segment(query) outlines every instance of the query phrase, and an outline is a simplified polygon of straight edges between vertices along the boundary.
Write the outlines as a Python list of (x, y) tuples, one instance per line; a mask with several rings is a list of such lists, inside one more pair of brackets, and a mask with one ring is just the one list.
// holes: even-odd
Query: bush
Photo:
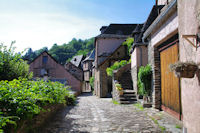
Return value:
[(134, 43), (134, 38), (128, 37), (130, 38), (127, 38), (125, 42), (124, 41), (122, 45), (126, 45), (128, 47), (128, 51), (129, 55), (132, 47), (133, 41)]
[(42, 109), (43, 111), (43, 107), (50, 104), (59, 104), (57, 103), (65, 104), (66, 102), (66, 97), (68, 97), (72, 100), (69, 102), (74, 102), (74, 97), (70, 95), (68, 90), (66, 89), (69, 87), (64, 87), (64, 85), (60, 83), (56, 82), (46, 82), (42, 80), (34, 81), (29, 81), (26, 79), (15, 79), (11, 81), (0, 81), (0, 128), (2, 131), (2, 128), (6, 126), (6, 123), (10, 123), (13, 124), (17, 122), (19, 120), (15, 118), (18, 118), (23, 120), (26, 119), (31, 119), (34, 115), (39, 114)]
[(138, 89), (139, 87), (138, 92), (140, 95), (147, 95), (149, 96), (151, 92), (151, 84), (152, 70), (150, 65), (148, 63), (148, 65), (144, 67), (145, 66), (141, 66), (138, 73)]
[(113, 75), (113, 71), (118, 69), (130, 63), (131, 60), (127, 61), (125, 60), (123, 60), (119, 62), (117, 61), (110, 67), (109, 67), (106, 69), (107, 75), (112, 77)]
[(90, 76), (89, 82), (90, 80), (90, 85), (92, 88), (93, 90), (94, 88), (94, 76), (92, 76), (91, 78)]
[(21, 59), (21, 54), (19, 53), (14, 53), (15, 48), (13, 47), (13, 43), (15, 42), (12, 42), (11, 46), (8, 48), (2, 44), (0, 46), (0, 71), (1, 75), (0, 76), (0, 80), (12, 80), (16, 78), (22, 77), (23, 78), (31, 78), (32, 76), (33, 75), (29, 73), (29, 66), (25, 61)]

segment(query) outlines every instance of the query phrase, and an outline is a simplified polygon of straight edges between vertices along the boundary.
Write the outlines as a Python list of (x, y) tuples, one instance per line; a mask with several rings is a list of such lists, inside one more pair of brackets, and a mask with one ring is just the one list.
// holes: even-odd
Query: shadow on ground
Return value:
[[(80, 118), (77, 117), (79, 116), (70, 115), (70, 111), (74, 109), (79, 103), (80, 97), (88, 97), (92, 96), (92, 93), (82, 93), (79, 97), (78, 95), (75, 105), (71, 106), (67, 106), (57, 112), (52, 119), (49, 120), (49, 121), (44, 128), (37, 132), (40, 133), (66, 133), (70, 132), (73, 133), (82, 132), (82, 131), (77, 130), (84, 127), (87, 127), (87, 125), (81, 124), (82, 125), (74, 123), (75, 120)], [(83, 133), (88, 133), (86, 132), (85, 132)]]

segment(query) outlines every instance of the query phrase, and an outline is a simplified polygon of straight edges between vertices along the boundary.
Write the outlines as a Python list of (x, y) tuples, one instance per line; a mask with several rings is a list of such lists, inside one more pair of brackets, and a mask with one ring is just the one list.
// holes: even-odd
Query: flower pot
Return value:
[(123, 95), (123, 91), (118, 91), (119, 95)]
[(178, 77), (187, 78), (193, 78), (198, 68), (198, 66), (196, 65), (191, 65), (193, 64), (189, 65), (185, 65), (176, 67), (175, 71), (174, 71), (176, 76)]

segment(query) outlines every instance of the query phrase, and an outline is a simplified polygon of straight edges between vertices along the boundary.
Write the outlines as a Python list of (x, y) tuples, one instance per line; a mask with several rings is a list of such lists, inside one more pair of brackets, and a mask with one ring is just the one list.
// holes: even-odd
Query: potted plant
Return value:
[(116, 89), (119, 93), (119, 95), (123, 95), (123, 87), (122, 89), (121, 84), (117, 83), (116, 85), (115, 83)]
[(177, 77), (188, 78), (193, 78), (198, 68), (198, 65), (196, 63), (192, 62), (177, 62), (173, 64), (170, 64), (170, 70), (174, 72)]

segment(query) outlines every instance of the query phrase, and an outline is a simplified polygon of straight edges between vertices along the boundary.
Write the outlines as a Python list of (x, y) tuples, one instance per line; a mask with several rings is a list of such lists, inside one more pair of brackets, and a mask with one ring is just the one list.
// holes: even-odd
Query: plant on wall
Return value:
[(89, 82), (90, 80), (90, 85), (92, 88), (93, 91), (94, 87), (94, 76), (92, 76), (91, 78), (90, 76)]
[(121, 62), (116, 61), (111, 67), (109, 67), (106, 69), (107, 75), (112, 77), (113, 75), (113, 71), (118, 69), (130, 63), (131, 61), (130, 59), (129, 61), (123, 60), (119, 61)]
[(198, 69), (198, 65), (194, 62), (177, 62), (173, 64), (169, 64), (171, 65), (169, 66), (171, 71), (175, 71), (174, 72), (177, 77), (188, 78), (193, 78), (195, 74)]
[(128, 53), (130, 53), (132, 47), (133, 41), (134, 43), (134, 38), (128, 37), (130, 38), (127, 38), (125, 42), (122, 43), (122, 45), (126, 45), (128, 48)]
[(142, 95), (150, 96), (151, 92), (151, 83), (152, 73), (152, 69), (150, 65), (149, 64), (145, 66), (141, 66), (138, 73), (138, 89), (139, 87), (138, 92), (141, 96)]

